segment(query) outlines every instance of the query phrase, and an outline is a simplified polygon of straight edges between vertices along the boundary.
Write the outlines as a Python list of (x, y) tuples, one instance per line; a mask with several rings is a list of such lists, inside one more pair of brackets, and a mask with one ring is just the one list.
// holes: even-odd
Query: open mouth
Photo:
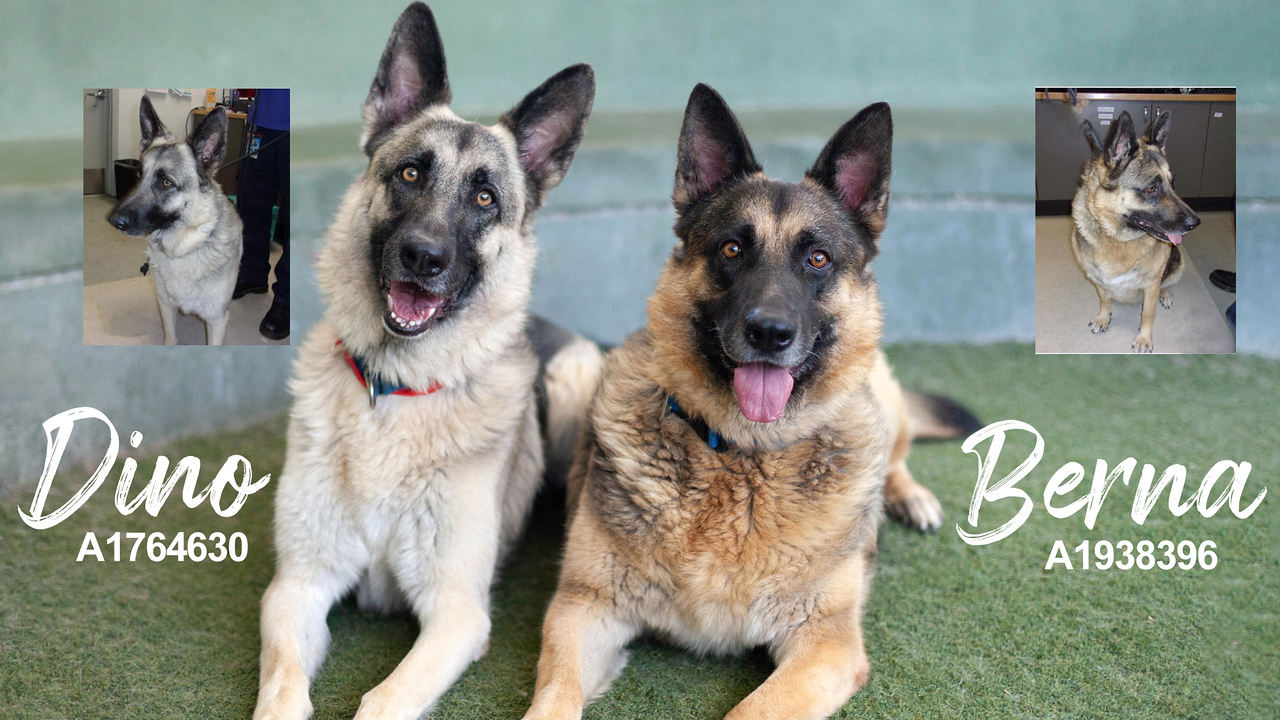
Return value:
[(1167, 233), (1160, 231), (1151, 224), (1143, 220), (1137, 220), (1136, 223), (1138, 227), (1151, 236), (1159, 240), (1170, 243), (1176, 246), (1182, 242), (1183, 235)]
[(384, 291), (388, 307), (384, 317), (384, 324), (391, 332), (404, 337), (412, 337), (422, 333), (447, 313), (452, 303), (452, 298), (432, 294), (413, 282), (392, 281)]
[(783, 413), (793, 390), (799, 367), (792, 368), (763, 363), (749, 363), (734, 368), (734, 391), (741, 411), (748, 420), (760, 423), (770, 423), (776, 421)]

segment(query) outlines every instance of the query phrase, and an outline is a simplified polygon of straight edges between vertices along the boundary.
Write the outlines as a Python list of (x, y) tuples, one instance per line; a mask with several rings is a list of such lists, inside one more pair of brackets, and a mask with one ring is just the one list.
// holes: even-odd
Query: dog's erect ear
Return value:
[(509, 129), (516, 138), (520, 159), (530, 191), (531, 210), (540, 206), (546, 192), (560, 183), (568, 169), (583, 135), (592, 107), (595, 89), (594, 72), (588, 64), (578, 64), (565, 69), (548, 79), (500, 119), (499, 123)]
[(890, 189), (892, 137), (892, 119), (888, 103), (876, 103), (865, 108), (838, 130), (820, 154), (814, 166), (805, 174), (834, 194), (857, 221), (875, 239), (882, 231), (886, 220)]
[(424, 108), (434, 105), (447, 105), (451, 98), (447, 77), (443, 45), (432, 12), (422, 2), (414, 2), (400, 16), (392, 31), (364, 106), (365, 125), (362, 140), (362, 150), (371, 156), (388, 131), (413, 117)]
[(141, 100), (139, 111), (139, 116), (141, 132), (141, 150), (144, 151), (149, 148), (154, 141), (160, 138), (168, 137), (168, 131), (160, 119), (149, 98), (144, 95)]
[(202, 173), (208, 175), (217, 170), (225, 155), (228, 120), (225, 108), (218, 107), (211, 111), (196, 129), (188, 141)]
[(688, 101), (679, 140), (673, 199), (678, 215), (683, 215), (704, 198), (717, 192), (727, 181), (761, 171), (745, 135), (736, 118), (721, 96), (709, 86), (700, 83), (693, 90)]
[(1102, 151), (1102, 144), (1098, 137), (1094, 128), (1087, 119), (1080, 124), (1080, 129), (1090, 147), (1091, 153), (1095, 156)]
[(1169, 133), (1171, 122), (1171, 117), (1169, 111), (1164, 111), (1156, 118), (1148, 128), (1145, 135), (1146, 141), (1150, 144), (1154, 145), (1163, 152), (1165, 148), (1165, 144)]
[(1114, 178), (1128, 163), (1138, 150), (1136, 132), (1130, 115), (1126, 112), (1121, 113), (1120, 117), (1114, 122), (1109, 133), (1103, 153), (1105, 162), (1112, 172)]

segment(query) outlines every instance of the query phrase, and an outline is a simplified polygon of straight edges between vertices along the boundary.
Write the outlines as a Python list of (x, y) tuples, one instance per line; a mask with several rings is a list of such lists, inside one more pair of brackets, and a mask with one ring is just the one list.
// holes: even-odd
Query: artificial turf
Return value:
[[(1112, 465), (1130, 456), (1161, 471), (1171, 462), (1188, 466), (1188, 494), (1217, 460), (1252, 462), (1244, 506), (1265, 486), (1275, 495), (1280, 459), (1280, 363), (1246, 356), (1035, 356), (1028, 345), (962, 346), (902, 345), (889, 350), (904, 385), (958, 397), (988, 422), (1014, 418), (1033, 425), (1045, 439), (1045, 459), (1019, 485), (1037, 502), (1031, 518), (1015, 534), (993, 545), (970, 547), (958, 538), (975, 484), (977, 463), (957, 442), (916, 444), (910, 462), (915, 476), (938, 494), (949, 521), (932, 537), (887, 524), (881, 536), (878, 570), (863, 625), (873, 677), (836, 717), (1191, 718), (1280, 717), (1280, 631), (1280, 516), (1270, 495), (1250, 519), (1236, 519), (1225, 507), (1209, 520), (1194, 511), (1175, 519), (1162, 500), (1141, 527), (1129, 518), (1135, 488), (1116, 484), (1090, 531), (1080, 515), (1055, 520), (1045, 510), (1040, 495), (1053, 470), (1073, 459), (1086, 467), (1086, 488), (1098, 457)], [(270, 485), (230, 519), (182, 505), (180, 487), (155, 519), (141, 510), (125, 518), (114, 510), (115, 472), (84, 508), (55, 528), (35, 532), (21, 523), (15, 506), (30, 506), (31, 488), (4, 495), (0, 517), (0, 716), (16, 718), (248, 718), (254, 706), (258, 674), (258, 602), (272, 574)], [(494, 589), (491, 648), (441, 700), (432, 718), (519, 718), (527, 708), (534, 683), (541, 617), (554, 587), (563, 520), (554, 500), (542, 499), (526, 537)], [(587, 709), (586, 718), (720, 718), (769, 674), (771, 661), (760, 651), (735, 658), (701, 658), (655, 641), (633, 643), (629, 666), (605, 696)], [(311, 690), (317, 718), (351, 718), (366, 691), (386, 676), (410, 647), (417, 629), (411, 617), (364, 616), (348, 600), (331, 611), (332, 649)], [(149, 562), (74, 562), (87, 530), (103, 538), (114, 532), (245, 532), (249, 557), (242, 563)], [(1219, 560), (1215, 570), (1087, 570), (1043, 569), (1056, 539), (1074, 548), (1081, 540), (1214, 540)], [(203, 459), (205, 482), (231, 453), (248, 456), (257, 475), (279, 472), (284, 454), (283, 419), (259, 426), (175, 443), (163, 452), (173, 460), (189, 454)], [(995, 477), (1009, 471), (1032, 447), (1028, 436), (1011, 435)], [(1017, 500), (984, 505), (980, 530), (991, 529), (1015, 513)], [(155, 460), (143, 457), (138, 476), (148, 480)]]

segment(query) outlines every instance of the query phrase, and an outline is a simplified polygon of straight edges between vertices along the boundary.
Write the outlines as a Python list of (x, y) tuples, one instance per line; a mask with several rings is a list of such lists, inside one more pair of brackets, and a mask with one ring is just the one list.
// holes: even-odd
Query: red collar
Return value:
[(383, 395), (416, 396), (422, 396), (431, 394), (443, 389), (443, 384), (438, 381), (434, 382), (425, 389), (417, 390), (385, 381), (378, 375), (369, 376), (364, 362), (351, 355), (344, 346), (343, 341), (339, 339), (335, 344), (335, 348), (342, 348), (344, 359), (362, 385), (368, 389), (371, 407), (375, 407), (377, 397)]

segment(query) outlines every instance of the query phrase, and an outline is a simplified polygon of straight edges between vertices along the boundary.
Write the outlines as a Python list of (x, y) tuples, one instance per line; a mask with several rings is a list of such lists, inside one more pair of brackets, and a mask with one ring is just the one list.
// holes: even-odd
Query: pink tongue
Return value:
[(734, 375), (734, 388), (741, 412), (748, 420), (761, 423), (773, 422), (781, 416), (792, 391), (794, 380), (787, 368), (761, 363), (755, 363), (736, 367)]
[(389, 293), (391, 300), (392, 309), (399, 318), (408, 321), (416, 321), (424, 319), (431, 308), (439, 308), (446, 299), (426, 292), (419, 287), (410, 283), (393, 282)]
[(1176, 246), (1180, 244), (1183, 236), (1180, 234), (1169, 234), (1168, 237), (1170, 243)]

